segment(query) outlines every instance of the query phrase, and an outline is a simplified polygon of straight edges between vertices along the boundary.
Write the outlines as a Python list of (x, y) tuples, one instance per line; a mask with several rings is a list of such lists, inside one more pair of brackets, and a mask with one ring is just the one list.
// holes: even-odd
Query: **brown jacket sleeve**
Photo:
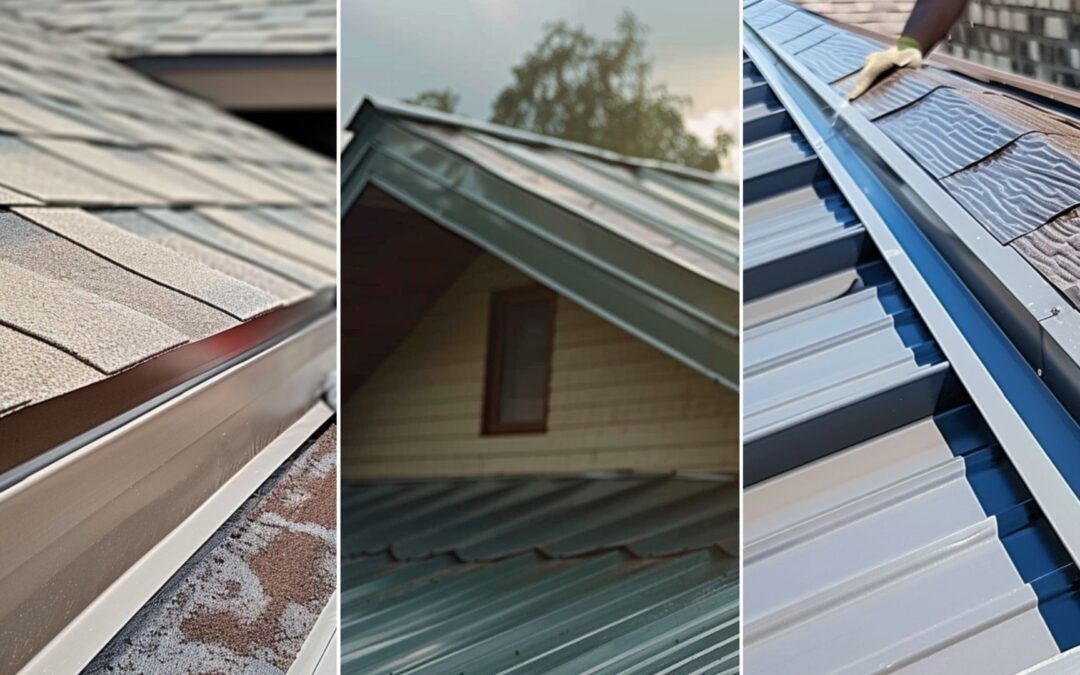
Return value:
[(928, 54), (933, 48), (945, 38), (956, 23), (962, 17), (969, 0), (917, 0), (901, 36), (914, 39), (920, 46), (924, 54)]

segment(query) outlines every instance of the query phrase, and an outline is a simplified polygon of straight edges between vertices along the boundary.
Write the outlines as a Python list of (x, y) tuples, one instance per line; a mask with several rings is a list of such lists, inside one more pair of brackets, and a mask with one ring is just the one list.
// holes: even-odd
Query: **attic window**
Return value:
[(483, 428), (483, 434), (540, 433), (546, 432), (555, 306), (555, 294), (537, 285), (493, 293), (491, 298)]

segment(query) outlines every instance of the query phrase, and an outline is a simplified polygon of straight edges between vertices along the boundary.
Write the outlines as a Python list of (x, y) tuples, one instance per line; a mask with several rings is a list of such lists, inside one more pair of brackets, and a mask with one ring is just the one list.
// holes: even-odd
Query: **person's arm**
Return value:
[(969, 0), (917, 0), (898, 42), (898, 49), (905, 46), (917, 48), (925, 56), (944, 39), (964, 13)]
[(924, 57), (946, 37), (965, 10), (969, 0), (917, 0), (902, 33), (895, 46), (887, 50), (869, 55), (857, 82), (849, 94), (848, 99), (854, 100), (869, 90), (882, 75), (895, 68), (910, 67), (921, 67)]

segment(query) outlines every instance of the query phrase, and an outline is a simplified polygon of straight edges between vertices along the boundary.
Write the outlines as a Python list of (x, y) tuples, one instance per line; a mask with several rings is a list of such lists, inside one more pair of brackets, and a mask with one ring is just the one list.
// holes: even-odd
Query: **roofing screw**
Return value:
[(1043, 377), (1043, 372), (1042, 368), (1038, 368), (1040, 369), (1037, 369), (1037, 376), (1041, 378)]
[(1051, 309), (1051, 315), (1053, 316), (1057, 316), (1062, 312), (1062, 308), (1060, 306), (1056, 306)]

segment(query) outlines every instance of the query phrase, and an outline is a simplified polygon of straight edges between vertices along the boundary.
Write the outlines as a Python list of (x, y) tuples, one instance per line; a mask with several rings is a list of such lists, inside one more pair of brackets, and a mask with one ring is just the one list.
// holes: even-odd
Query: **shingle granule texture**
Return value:
[[(62, 282), (39, 276), (21, 267), (0, 261), (0, 322), (66, 351), (104, 373), (115, 373), (187, 341), (184, 336), (162, 323), (128, 308)], [(42, 307), (50, 308), (48, 312), (40, 311)]]
[(193, 203), (218, 203), (232, 198), (226, 191), (180, 170), (143, 152), (123, 149), (74, 140), (50, 138), (34, 138), (33, 143), (43, 149), (66, 158), (85, 169), (105, 172), (119, 181), (152, 196), (178, 202)]
[[(93, 252), (14, 213), (0, 211), (0, 258), (41, 276), (50, 278), (138, 312), (169, 326), (189, 339), (200, 339), (236, 325), (238, 320), (201, 301), (168, 288), (132, 272)], [(57, 320), (62, 318), (45, 305), (36, 310)]]
[[(80, 2), (41, 14), (35, 1), (0, 13), (0, 192), (0, 325), (4, 326), (0, 392), (0, 418), (91, 384), (176, 347), (201, 342), (278, 309), (306, 301), (335, 283), (336, 175), (333, 162), (185, 94), (170, 89), (117, 62), (76, 35), (92, 17), (113, 16), (119, 5), (91, 8)], [(221, 224), (196, 213), (197, 208), (227, 209), (244, 222), (256, 223), (254, 239), (245, 239)], [(270, 26), (290, 25), (289, 12), (313, 10), (309, 0), (300, 0), (293, 9), (274, 2), (265, 6)], [(120, 14), (144, 10), (154, 17), (180, 9), (178, 5), (134, 0)], [(268, 208), (288, 220), (286, 225), (261, 215)], [(222, 15), (240, 19), (222, 5)]]
[(54, 232), (138, 274), (203, 302), (242, 320), (248, 320), (268, 311), (278, 304), (274, 298), (250, 285), (220, 273), (192, 259), (175, 255), (171, 251), (78, 209), (30, 208), (16, 208), (18, 213)]
[(154, 673), (158, 675), (177, 675), (193, 673), (224, 673), (281, 674), (287, 671), (327, 601), (337, 588), (336, 519), (336, 428), (330, 427), (271, 478), (218, 532), (96, 658), (84, 672), (90, 675), (113, 673)]
[(73, 356), (40, 340), (0, 325), (0, 362), (4, 373), (0, 380), (0, 413), (12, 411), (35, 400), (49, 398), (65, 391), (81, 387), (104, 378), (104, 374)]
[(309, 265), (296, 261), (266, 247), (239, 236), (215, 224), (200, 214), (190, 211), (176, 211), (161, 209), (148, 209), (144, 212), (166, 225), (186, 235), (216, 248), (231, 251), (234, 255), (266, 269), (282, 275), (295, 282), (314, 289), (332, 285), (333, 279), (323, 272)]
[(238, 210), (221, 208), (206, 208), (199, 211), (211, 220), (240, 236), (264, 246), (301, 263), (313, 266), (327, 273), (333, 273), (335, 266), (335, 252), (333, 248), (312, 241), (285, 228)]
[(109, 0), (105, 2), (89, 2), (85, 0), (7, 0), (6, 6), (42, 24), (78, 36), (102, 51), (118, 57), (147, 56), (186, 56), (231, 54), (248, 56), (333, 54), (336, 48), (336, 9), (334, 0), (244, 0), (240, 2), (223, 2), (216, 0), (171, 0), (167, 2), (143, 0)]
[(149, 196), (88, 172), (27, 143), (20, 139), (8, 136), (0, 136), (0, 184), (47, 202), (77, 202), (106, 205), (134, 202), (146, 204), (161, 203), (160, 199)]
[(283, 277), (237, 257), (171, 230), (138, 210), (98, 212), (97, 216), (142, 237), (202, 263), (234, 278), (239, 279), (274, 296), (278, 302), (289, 304), (301, 300), (310, 293), (306, 288)]

